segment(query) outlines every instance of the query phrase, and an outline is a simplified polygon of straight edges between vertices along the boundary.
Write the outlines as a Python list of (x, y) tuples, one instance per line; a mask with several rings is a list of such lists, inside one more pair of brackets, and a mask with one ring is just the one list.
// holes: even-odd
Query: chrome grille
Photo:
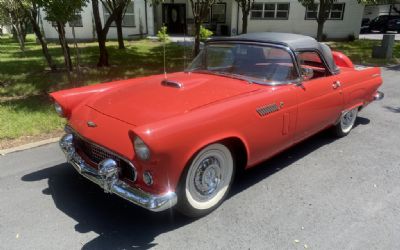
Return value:
[(119, 162), (119, 158), (112, 154), (93, 144), (83, 141), (82, 140), (81, 148), (80, 148), (93, 162), (98, 164), (99, 163), (103, 160), (109, 158)]
[(262, 117), (274, 112), (278, 111), (279, 109), (279, 107), (275, 104), (272, 104), (268, 105), (257, 108), (257, 111), (260, 116), (262, 116)]
[(112, 159), (116, 161), (117, 165), (120, 170), (120, 176), (132, 181), (136, 181), (136, 171), (132, 165), (118, 156), (110, 152), (95, 144), (85, 140), (79, 136), (75, 134), (74, 137), (74, 143), (77, 149), (79, 154), (82, 154), (90, 160), (96, 168), (98, 164), (102, 161), (106, 159)]

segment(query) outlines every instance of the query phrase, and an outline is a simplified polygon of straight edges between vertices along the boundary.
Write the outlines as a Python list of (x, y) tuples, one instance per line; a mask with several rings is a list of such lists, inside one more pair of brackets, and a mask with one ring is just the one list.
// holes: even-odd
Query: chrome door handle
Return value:
[(332, 85), (333, 89), (336, 89), (340, 87), (341, 85), (340, 81), (335, 81)]

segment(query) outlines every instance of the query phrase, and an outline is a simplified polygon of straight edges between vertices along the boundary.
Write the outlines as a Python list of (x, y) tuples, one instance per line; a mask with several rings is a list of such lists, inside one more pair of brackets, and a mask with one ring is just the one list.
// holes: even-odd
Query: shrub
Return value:
[(354, 34), (349, 34), (348, 37), (348, 41), (352, 41), (350, 42), (355, 41), (355, 39), (356, 39)]
[(202, 26), (200, 28), (200, 40), (204, 42), (205, 41), (214, 34), (213, 33), (213, 32), (207, 29)]
[(162, 26), (158, 32), (157, 35), (159, 41), (161, 42), (165, 42), (169, 41), (169, 35), (167, 33), (167, 28), (166, 26)]

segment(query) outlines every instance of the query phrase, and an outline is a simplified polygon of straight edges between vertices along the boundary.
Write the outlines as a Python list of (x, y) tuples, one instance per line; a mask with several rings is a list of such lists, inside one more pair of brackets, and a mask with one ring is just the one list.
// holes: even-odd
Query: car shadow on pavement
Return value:
[(159, 213), (153, 213), (132, 204), (114, 195), (105, 194), (101, 188), (78, 174), (69, 164), (65, 163), (35, 172), (26, 175), (22, 177), (22, 181), (33, 181), (48, 180), (48, 187), (41, 192), (46, 195), (51, 195), (57, 208), (78, 223), (74, 226), (76, 231), (83, 234), (92, 231), (99, 235), (97, 237), (83, 245), (82, 249), (127, 249), (136, 248), (147, 249), (154, 246), (153, 242), (156, 236), (175, 229), (192, 222), (193, 220), (184, 217), (171, 210)]
[[(24, 175), (21, 180), (29, 182), (48, 180), (48, 187), (41, 192), (45, 195), (51, 195), (57, 208), (77, 222), (74, 229), (80, 233), (95, 232), (98, 236), (83, 245), (82, 249), (129, 249), (134, 248), (147, 249), (157, 245), (151, 242), (159, 235), (171, 231), (191, 223), (195, 220), (184, 217), (172, 210), (165, 211), (160, 213), (153, 213), (132, 204), (114, 195), (105, 194), (100, 187), (81, 177), (69, 164), (65, 163)], [(316, 135), (246, 172), (235, 183), (229, 198), (243, 191), (282, 169), (288, 166), (319, 148), (336, 140), (328, 130)], [(356, 126), (368, 124), (370, 119), (359, 117), (356, 122)]]
[[(308, 155), (319, 148), (331, 143), (338, 139), (329, 128), (309, 138), (273, 157), (244, 172), (244, 174), (237, 179), (230, 193), (230, 197), (235, 195), (279, 171), (291, 165), (300, 159)], [(355, 129), (359, 126), (368, 125), (371, 121), (367, 118), (358, 116), (353, 129)]]

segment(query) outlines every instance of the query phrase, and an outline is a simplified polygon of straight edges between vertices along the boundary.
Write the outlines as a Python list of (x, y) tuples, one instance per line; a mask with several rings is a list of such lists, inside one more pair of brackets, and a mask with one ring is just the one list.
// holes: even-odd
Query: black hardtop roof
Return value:
[(243, 34), (238, 36), (228, 37), (214, 38), (209, 40), (208, 43), (220, 41), (239, 41), (256, 42), (276, 44), (286, 46), (290, 48), (295, 51), (308, 50), (314, 50), (319, 51), (324, 58), (326, 62), (329, 69), (333, 72), (337, 72), (338, 69), (334, 62), (331, 50), (326, 44), (320, 43), (313, 38), (312, 37), (303, 35), (290, 33), (270, 32), (259, 32), (257, 33), (253, 33)]
[(216, 38), (209, 40), (209, 42), (218, 41), (251, 41), (258, 42), (273, 43), (288, 46), (294, 50), (311, 49), (319, 49), (321, 44), (312, 37), (298, 34), (287, 33), (271, 32), (260, 32), (258, 33), (252, 33), (244, 34), (237, 36), (222, 38)]

